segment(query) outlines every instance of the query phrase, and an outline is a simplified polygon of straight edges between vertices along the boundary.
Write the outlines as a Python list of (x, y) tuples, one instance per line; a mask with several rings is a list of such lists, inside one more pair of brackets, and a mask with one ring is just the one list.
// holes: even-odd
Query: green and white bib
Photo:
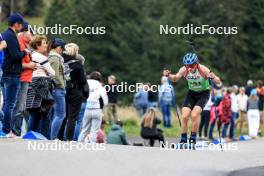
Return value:
[(186, 76), (186, 79), (188, 83), (188, 86), (189, 90), (195, 91), (196, 92), (200, 92), (205, 90), (209, 90), (210, 88), (209, 84), (209, 80), (204, 78), (200, 73), (198, 69), (195, 69), (197, 70), (193, 73), (189, 72)]

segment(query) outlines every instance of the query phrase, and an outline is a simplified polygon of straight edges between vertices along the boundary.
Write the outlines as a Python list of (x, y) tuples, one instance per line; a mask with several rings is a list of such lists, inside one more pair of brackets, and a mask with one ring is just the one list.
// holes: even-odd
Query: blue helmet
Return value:
[(194, 64), (198, 62), (198, 58), (196, 54), (194, 53), (187, 53), (183, 58), (183, 64), (185, 65), (189, 65)]

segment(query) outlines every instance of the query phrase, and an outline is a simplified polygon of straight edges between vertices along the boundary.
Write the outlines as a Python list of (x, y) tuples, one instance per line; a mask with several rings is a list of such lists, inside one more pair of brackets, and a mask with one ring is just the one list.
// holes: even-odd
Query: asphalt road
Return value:
[[(220, 150), (211, 148), (210, 151), (208, 147), (202, 150), (191, 151), (187, 151), (171, 149), (163, 150), (158, 147), (140, 147), (130, 146), (108, 145), (93, 146), (86, 144), (86, 148), (82, 146), (78, 148), (76, 147), (71, 150), (66, 150), (65, 145), (69, 146), (68, 142), (50, 141), (30, 141), (18, 139), (0, 139), (0, 167), (1, 175), (10, 176), (74, 176), (78, 175), (115, 176), (126, 176), (130, 175), (135, 176), (169, 176), (174, 175), (195, 176), (233, 176), (264, 175), (264, 140), (262, 139), (251, 141), (234, 143), (230, 146), (225, 146), (225, 151), (221, 152)], [(77, 143), (73, 143), (73, 146), (77, 146)], [(65, 146), (60, 148), (59, 146)]]

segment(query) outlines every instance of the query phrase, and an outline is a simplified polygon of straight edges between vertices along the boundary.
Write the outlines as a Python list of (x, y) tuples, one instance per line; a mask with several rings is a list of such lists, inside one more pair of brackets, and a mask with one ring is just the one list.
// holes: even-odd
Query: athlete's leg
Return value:
[(181, 132), (183, 133), (187, 133), (188, 125), (189, 118), (191, 113), (191, 109), (188, 107), (183, 107), (182, 110), (182, 114), (181, 123), (182, 121), (181, 126)]
[(199, 106), (195, 106), (191, 112), (192, 126), (192, 132), (197, 132), (198, 130), (200, 120), (200, 116), (202, 111), (202, 108)]

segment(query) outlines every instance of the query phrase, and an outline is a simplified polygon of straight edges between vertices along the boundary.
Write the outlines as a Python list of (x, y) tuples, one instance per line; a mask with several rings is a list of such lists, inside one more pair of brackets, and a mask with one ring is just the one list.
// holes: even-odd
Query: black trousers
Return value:
[(65, 140), (72, 141), (73, 139), (75, 128), (76, 122), (79, 116), (80, 111), (83, 100), (82, 92), (79, 90), (74, 90), (66, 94), (66, 117), (63, 122), (60, 130), (58, 135), (58, 139), (63, 140), (64, 140), (64, 132), (65, 134)]
[(202, 131), (204, 130), (204, 137), (207, 137), (208, 135), (208, 129), (210, 118), (210, 111), (203, 111), (201, 115), (201, 121), (199, 127), (199, 137), (203, 136), (202, 135)]

